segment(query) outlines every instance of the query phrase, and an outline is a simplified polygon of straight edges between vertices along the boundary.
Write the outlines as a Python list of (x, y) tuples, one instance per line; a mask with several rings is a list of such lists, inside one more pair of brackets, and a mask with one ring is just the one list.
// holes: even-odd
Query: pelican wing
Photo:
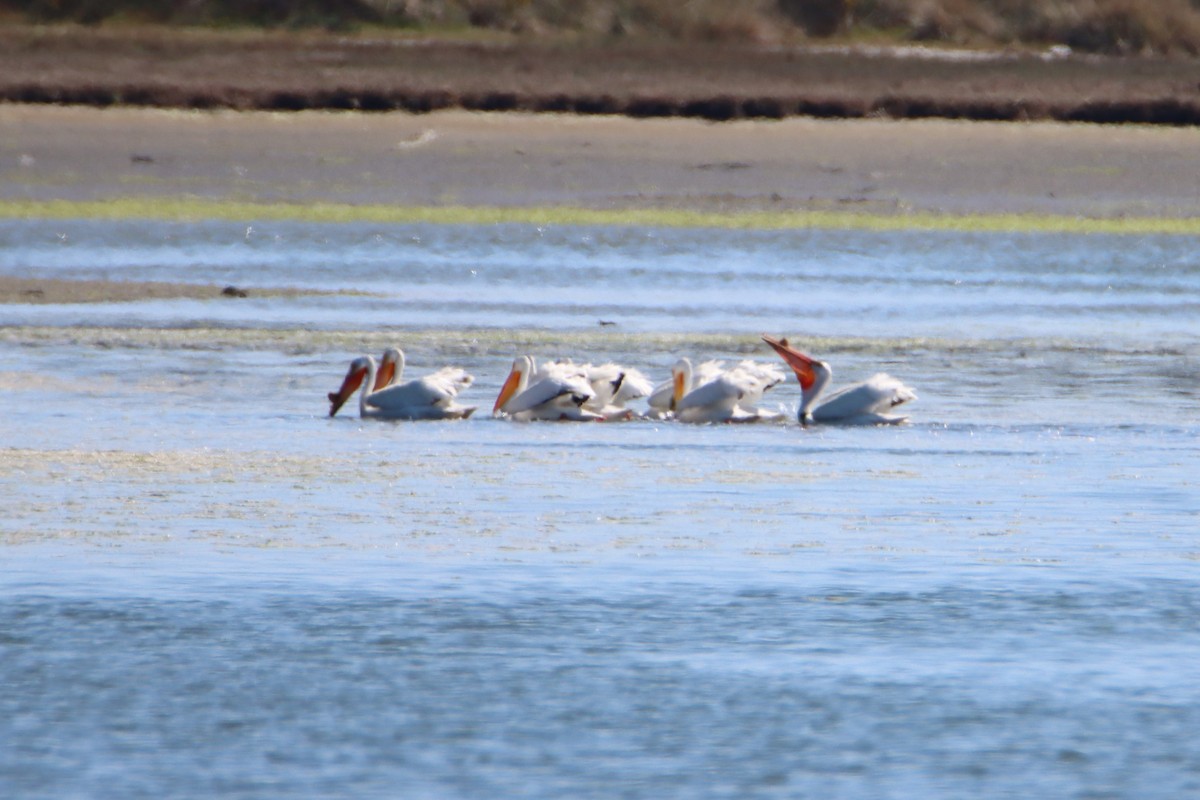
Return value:
[(648, 397), (648, 403), (651, 409), (665, 415), (669, 413), (671, 409), (671, 402), (673, 397), (674, 385), (672, 380), (669, 379), (660, 383), (654, 387)]
[(600, 365), (583, 365), (582, 370), (594, 394), (588, 403), (589, 407), (597, 409), (612, 405), (625, 379), (625, 371), (613, 362)]
[(475, 378), (460, 367), (444, 367), (433, 374), (421, 379), (426, 385), (431, 394), (437, 394), (447, 401), (453, 401), (459, 393), (472, 385)]
[(591, 398), (594, 393), (587, 382), (577, 378), (544, 377), (531, 385), (505, 405), (505, 412), (511, 414), (533, 411), (545, 407), (563, 410), (573, 406), (577, 408)]
[(907, 417), (888, 413), (894, 408), (917, 398), (915, 392), (898, 379), (884, 373), (878, 373), (864, 382), (843, 388), (833, 394), (813, 412), (813, 421), (868, 424), (893, 423), (905, 421)]
[(762, 401), (764, 393), (770, 389), (784, 382), (786, 377), (782, 369), (776, 365), (748, 360), (744, 360), (726, 373), (730, 380), (734, 381), (744, 394), (740, 404), (748, 408), (752, 408)]
[(631, 416), (626, 409), (626, 404), (651, 394), (654, 388), (644, 374), (634, 368), (627, 368), (611, 362), (599, 365), (584, 364), (576, 374), (582, 374), (589, 384), (594, 394), (586, 403), (586, 408), (609, 419), (627, 418)]
[(654, 387), (643, 373), (633, 368), (624, 368), (623, 373), (623, 378), (617, 391), (613, 401), (617, 406), (623, 406), (635, 400), (650, 396), (654, 390)]
[(744, 389), (728, 375), (722, 375), (716, 379), (703, 384), (686, 393), (676, 406), (675, 414), (678, 419), (689, 422), (710, 422), (727, 421), (735, 416), (739, 402), (745, 395)]
[(378, 416), (393, 418), (432, 418), (465, 417), (474, 411), (474, 407), (462, 406), (456, 403), (458, 393), (473, 383), (473, 377), (460, 368), (446, 367), (432, 374), (400, 384), (393, 385), (367, 395), (367, 404), (375, 410)]

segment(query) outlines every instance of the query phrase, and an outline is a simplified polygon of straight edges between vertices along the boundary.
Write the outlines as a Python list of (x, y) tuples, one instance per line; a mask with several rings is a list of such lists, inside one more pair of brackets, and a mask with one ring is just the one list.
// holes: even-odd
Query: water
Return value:
[[(690, 231), (570, 228), (28, 221), (0, 223), (0, 274), (235, 284), (252, 289), (250, 299), (0, 308), (0, 383), (10, 404), (0, 423), (0, 796), (30, 798), (245, 797), (1181, 797), (1200, 793), (1198, 528), (1200, 456), (1200, 264), (1190, 238), (921, 233)], [(662, 380), (676, 356), (774, 359), (756, 334), (783, 333), (834, 363), (836, 384), (886, 369), (918, 390), (909, 426), (879, 429), (737, 426), (512, 424), (486, 416), (514, 354), (619, 360)], [(323, 414), (350, 357), (401, 344), (413, 373), (453, 361), (476, 374), (477, 417), (458, 423), (380, 423)], [(255, 298), (271, 286), (366, 293)], [(768, 393), (768, 403), (795, 412), (795, 382)]]
[(226, 305), (197, 302), (148, 303), (108, 307), (5, 309), (9, 325), (41, 324), (51, 312), (61, 324), (200, 325), (361, 329), (476, 326), (562, 330), (611, 321), (627, 332), (800, 330), (827, 336), (1065, 337), (1092, 340), (1127, 333), (1158, 345), (1180, 338), (1191, 343), (1195, 327), (1178, 325), (1200, 313), (1200, 265), (1189, 250), (1189, 238), (999, 234), (816, 232), (736, 233), (716, 230), (586, 229), (579, 228), (254, 224), (227, 223), (119, 225), (25, 221), (0, 225), (0, 269), (5, 273), (64, 278), (204, 282), (255, 287), (284, 286), (331, 291), (353, 289), (371, 295)]

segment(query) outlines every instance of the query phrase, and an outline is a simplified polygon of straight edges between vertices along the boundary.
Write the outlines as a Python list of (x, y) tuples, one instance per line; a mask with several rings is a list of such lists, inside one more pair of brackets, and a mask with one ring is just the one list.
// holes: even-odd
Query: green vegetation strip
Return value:
[(603, 210), (562, 207), (391, 206), (318, 203), (264, 203), (230, 202), (189, 198), (138, 198), (100, 201), (0, 201), (0, 217), (32, 219), (149, 219), (171, 221), (219, 220), (245, 222), (280, 220), (310, 222), (359, 222), (392, 223), (566, 225), (749, 229), (784, 229), (935, 230), (958, 231), (1200, 235), (1200, 217), (1084, 217), (1025, 214), (963, 214), (913, 213), (879, 214), (823, 210), (717, 212), (681, 209), (635, 209)]

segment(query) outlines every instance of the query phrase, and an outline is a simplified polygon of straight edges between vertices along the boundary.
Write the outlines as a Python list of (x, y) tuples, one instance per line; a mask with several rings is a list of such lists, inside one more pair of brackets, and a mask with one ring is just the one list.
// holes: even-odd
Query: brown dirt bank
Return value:
[(307, 109), (426, 112), (441, 109), (619, 114), (634, 117), (693, 117), (711, 120), (805, 116), (836, 118), (948, 118), (978, 120), (1045, 120), (1200, 125), (1200, 60), (1191, 59), (1003, 54), (915, 55), (913, 51), (768, 48), (747, 45), (655, 44), (470, 43), (390, 37), (369, 38), (312, 33), (217, 33), (169, 29), (99, 30), (18, 27), (0, 28), (0, 102), (287, 111)]

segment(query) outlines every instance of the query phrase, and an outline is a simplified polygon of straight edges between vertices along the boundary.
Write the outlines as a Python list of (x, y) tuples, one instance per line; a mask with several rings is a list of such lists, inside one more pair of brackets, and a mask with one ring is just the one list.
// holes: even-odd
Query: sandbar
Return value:
[[(197, 209), (234, 208), (233, 215), (253, 215), (255, 208), (329, 207), (352, 217), (357, 209), (405, 209), (456, 222), (504, 211), (495, 220), (536, 219), (539, 209), (552, 220), (627, 212), (640, 225), (660, 214), (691, 214), (696, 223), (756, 214), (783, 224), (835, 226), (873, 218), (901, 227), (940, 217), (988, 228), (988, 220), (1090, 220), (1110, 225), (1164, 219), (1191, 233), (1200, 218), (1200, 176), (1195, 165), (1200, 130), (1182, 127), (1021, 122), (998, 123), (927, 120), (795, 118), (714, 123), (690, 119), (444, 111), (426, 114), (343, 112), (250, 112), (0, 105), (0, 217), (37, 217), (53, 203), (57, 216), (94, 215), (97, 208), (138, 210), (157, 205)], [(120, 287), (35, 287), (13, 282), (8, 277), (0, 292), (2, 302), (111, 300)], [(213, 291), (213, 287), (180, 287), (177, 297)], [(146, 286), (144, 297), (167, 290)], [(1133, 224), (1131, 232), (1155, 230)]]

